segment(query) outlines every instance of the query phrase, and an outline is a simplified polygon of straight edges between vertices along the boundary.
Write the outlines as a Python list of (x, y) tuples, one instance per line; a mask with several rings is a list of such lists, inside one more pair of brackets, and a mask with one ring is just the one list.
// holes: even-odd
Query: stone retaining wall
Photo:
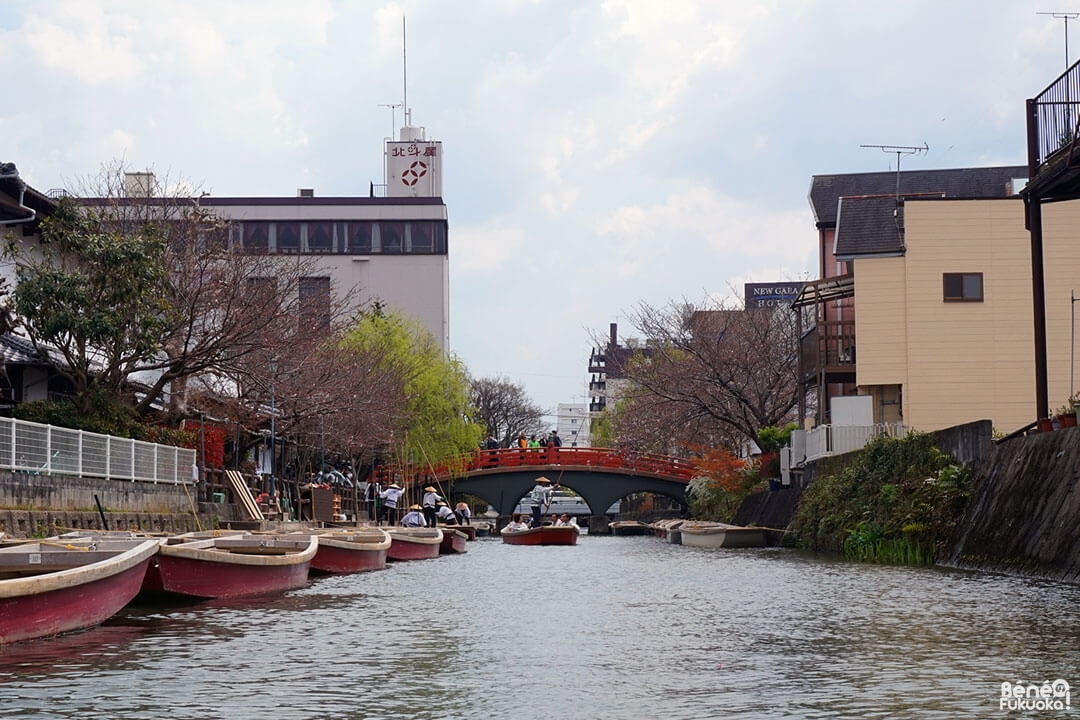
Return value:
[(191, 513), (195, 498), (187, 494), (192, 491), (190, 486), (36, 474), (19, 472), (0, 471), (0, 508), (68, 510), (73, 511), (97, 511), (96, 495), (104, 509), (129, 512), (172, 513)]

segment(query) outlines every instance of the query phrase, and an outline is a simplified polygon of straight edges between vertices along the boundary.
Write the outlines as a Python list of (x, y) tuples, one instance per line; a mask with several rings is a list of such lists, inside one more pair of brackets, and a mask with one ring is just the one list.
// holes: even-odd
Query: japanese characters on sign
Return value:
[(393, 197), (441, 197), (441, 158), (442, 150), (440, 142), (415, 141), (387, 142), (387, 175), (386, 179), (387, 195)]

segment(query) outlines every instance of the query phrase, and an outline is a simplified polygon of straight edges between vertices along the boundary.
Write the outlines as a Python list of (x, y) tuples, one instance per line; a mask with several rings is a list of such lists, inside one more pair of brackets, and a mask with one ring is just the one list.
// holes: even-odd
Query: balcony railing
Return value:
[(853, 320), (843, 321), (821, 321), (802, 336), (800, 349), (803, 379), (808, 382), (822, 372), (827, 375), (838, 372), (854, 372), (855, 362), (855, 324)]
[(1071, 166), (1076, 162), (1080, 162), (1080, 150), (1076, 148), (1080, 117), (1080, 61), (1069, 68), (1035, 98), (1028, 101), (1028, 155), (1030, 176), (1034, 178), (1039, 169), (1059, 153), (1066, 159), (1066, 166)]
[(855, 451), (865, 446), (870, 439), (878, 435), (900, 438), (904, 437), (906, 429), (902, 422), (864, 426), (821, 425), (806, 432), (805, 443), (805, 458), (792, 457), (791, 462), (795, 465), (833, 455)]
[(0, 469), (46, 475), (62, 475), (173, 484), (192, 482), (196, 458), (195, 450), (34, 423), (15, 419), (0, 418)]

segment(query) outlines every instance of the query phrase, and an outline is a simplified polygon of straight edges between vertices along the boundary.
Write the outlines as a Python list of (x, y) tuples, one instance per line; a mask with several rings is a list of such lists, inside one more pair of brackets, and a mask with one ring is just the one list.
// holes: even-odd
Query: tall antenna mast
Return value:
[(403, 64), (403, 99), (402, 104), (404, 109), (405, 125), (411, 125), (411, 114), (407, 102), (407, 55), (406, 32), (406, 19), (403, 14), (402, 23)]
[(895, 153), (897, 157), (896, 176), (896, 206), (898, 207), (900, 203), (900, 173), (901, 157), (904, 155), (918, 155), (929, 151), (928, 144), (924, 141), (924, 146), (901, 146), (887, 145), (861, 144), (860, 147), (867, 148), (877, 148), (885, 152)]
[(1057, 19), (1064, 19), (1065, 57), (1065, 66), (1068, 70), (1069, 64), (1068, 23), (1070, 19), (1076, 20), (1080, 15), (1080, 13), (1057, 12), (1053, 11), (1047, 11), (1043, 12), (1036, 12), (1037, 15), (1049, 15)]

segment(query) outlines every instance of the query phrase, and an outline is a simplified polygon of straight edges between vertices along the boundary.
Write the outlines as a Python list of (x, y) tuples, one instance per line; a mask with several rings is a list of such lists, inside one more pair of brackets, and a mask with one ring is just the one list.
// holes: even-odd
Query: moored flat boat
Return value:
[(651, 525), (635, 520), (619, 520), (610, 523), (608, 527), (612, 535), (619, 536), (649, 535), (653, 534), (653, 529)]
[(344, 574), (385, 569), (391, 541), (389, 534), (383, 529), (376, 527), (362, 527), (354, 530), (322, 530), (311, 532), (293, 532), (282, 535), (282, 537), (303, 537), (314, 534), (318, 536), (318, 549), (311, 563), (311, 572), (329, 574)]
[(662, 520), (654, 521), (651, 525), (651, 527), (655, 536), (659, 538), (667, 538), (669, 529), (672, 524), (680, 521), (675, 519), (667, 518)]
[(441, 528), (411, 528), (395, 527), (386, 529), (391, 539), (391, 543), (388, 553), (388, 560), (395, 561), (405, 561), (427, 559), (438, 557), (443, 537), (443, 532)]
[(477, 536), (477, 527), (472, 525), (457, 524), (453, 525), (441, 524), (438, 526), (443, 529), (444, 534), (449, 530), (454, 530), (466, 535), (466, 541), (475, 541)]
[(114, 615), (138, 594), (152, 557), (158, 550), (158, 540), (148, 538), (73, 539), (25, 542), (0, 549), (0, 645), (92, 627)]
[(505, 528), (500, 532), (504, 544), (517, 545), (576, 545), (581, 530), (575, 525), (556, 526), (552, 525), (515, 531), (510, 531)]
[(707, 548), (731, 548), (764, 547), (766, 543), (766, 534), (764, 528), (736, 526), (723, 523), (698, 523), (686, 522), (680, 528), (683, 546)]
[(443, 533), (443, 537), (440, 547), (440, 554), (456, 554), (466, 552), (467, 535), (455, 528), (440, 528)]
[(163, 539), (158, 552), (156, 566), (149, 570), (143, 589), (145, 594), (159, 592), (196, 599), (230, 598), (279, 593), (304, 586), (307, 582), (311, 563), (318, 549), (318, 536), (313, 534), (294, 537), (241, 533), (216, 537), (175, 536)]

